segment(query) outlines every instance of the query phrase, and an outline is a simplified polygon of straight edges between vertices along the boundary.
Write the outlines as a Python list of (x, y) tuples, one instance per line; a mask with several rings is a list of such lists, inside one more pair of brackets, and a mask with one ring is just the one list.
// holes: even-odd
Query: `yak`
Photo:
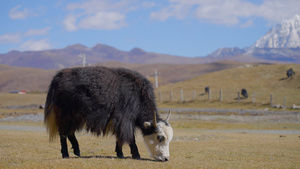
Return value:
[(292, 77), (295, 73), (292, 68), (291, 68), (287, 70), (287, 74), (288, 78)]
[(209, 93), (210, 91), (210, 90), (209, 86), (206, 86), (205, 89), (205, 93)]
[(242, 96), (244, 96), (244, 98), (248, 98), (248, 93), (246, 89), (242, 89), (241, 92)]
[(166, 120), (161, 119), (158, 113), (152, 85), (145, 77), (138, 72), (123, 68), (109, 68), (108, 67), (97, 67), (66, 68), (58, 72), (53, 78), (49, 87), (45, 105), (44, 116), (44, 120), (49, 136), (49, 140), (53, 141), (55, 137), (60, 136), (62, 158), (69, 158), (67, 143), (67, 139), (71, 142), (74, 154), (80, 156), (79, 144), (74, 133), (83, 129), (99, 136), (104, 136), (110, 133), (116, 136), (116, 144), (115, 151), (118, 158), (124, 158), (122, 148), (124, 144), (129, 144), (131, 150), (132, 158), (136, 159), (140, 159), (140, 155), (135, 140), (135, 133), (136, 129), (140, 129), (147, 147), (152, 157), (159, 161), (169, 161), (169, 144), (173, 136), (173, 130), (169, 122), (170, 111)]

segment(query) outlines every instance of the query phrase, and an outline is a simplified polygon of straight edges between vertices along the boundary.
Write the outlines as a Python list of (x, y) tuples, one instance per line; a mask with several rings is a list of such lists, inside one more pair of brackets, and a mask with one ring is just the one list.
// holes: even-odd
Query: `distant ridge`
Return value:
[[(137, 71), (141, 73), (150, 79), (154, 84), (154, 70), (156, 69), (159, 73), (158, 82), (159, 80), (159, 86), (171, 83), (173, 83), (189, 79), (206, 73), (211, 72), (243, 66), (245, 63), (227, 61), (217, 62), (206, 64), (187, 64), (189, 65), (181, 64), (131, 64), (118, 62), (112, 61), (114, 62), (105, 62), (91, 66), (121, 67), (132, 69)], [(52, 78), (57, 71), (58, 70), (47, 70), (35, 68), (29, 68), (17, 67), (0, 64), (0, 92), (7, 92), (19, 90), (25, 90), (28, 92), (46, 92)]]

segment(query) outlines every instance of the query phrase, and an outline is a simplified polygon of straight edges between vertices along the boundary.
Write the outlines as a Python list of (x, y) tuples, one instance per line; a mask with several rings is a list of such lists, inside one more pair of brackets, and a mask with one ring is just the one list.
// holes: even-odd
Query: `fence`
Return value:
[(242, 102), (253, 103), (253, 104), (257, 103), (264, 104), (264, 105), (268, 104), (272, 107), (282, 108), (291, 107), (294, 105), (300, 105), (300, 95), (293, 92), (294, 91), (288, 92), (281, 92), (279, 91), (275, 92), (271, 92), (263, 90), (252, 91), (248, 91), (248, 97), (246, 98), (242, 96), (240, 90), (222, 90), (210, 89), (208, 93), (195, 90), (186, 90), (180, 89), (182, 90), (164, 91), (156, 91), (157, 101), (162, 102), (179, 102), (202, 101), (210, 101), (231, 102), (235, 102), (239, 103)]

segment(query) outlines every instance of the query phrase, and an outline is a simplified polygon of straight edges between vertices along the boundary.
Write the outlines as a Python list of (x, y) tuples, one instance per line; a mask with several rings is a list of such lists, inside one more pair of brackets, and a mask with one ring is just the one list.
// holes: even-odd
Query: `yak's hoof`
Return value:
[(76, 153), (74, 152), (75, 155), (79, 157), (81, 156), (80, 153), (81, 152)]
[(133, 155), (132, 158), (135, 159), (139, 160), (140, 159), (140, 155)]
[(80, 157), (80, 151), (75, 151), (75, 149), (73, 153), (77, 156)]
[(117, 155), (118, 158), (123, 159), (124, 158), (123, 154), (121, 155)]
[(62, 158), (67, 159), (69, 158), (69, 155), (62, 155)]

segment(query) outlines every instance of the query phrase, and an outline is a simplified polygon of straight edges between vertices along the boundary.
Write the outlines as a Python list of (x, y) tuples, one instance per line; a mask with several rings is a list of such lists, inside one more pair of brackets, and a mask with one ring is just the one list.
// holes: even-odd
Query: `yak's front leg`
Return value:
[(78, 142), (75, 136), (75, 133), (73, 133), (73, 134), (68, 136), (69, 141), (71, 142), (74, 154), (80, 157), (80, 151)]
[(124, 158), (123, 152), (122, 151), (123, 143), (121, 141), (117, 140), (116, 142), (116, 146), (115, 151), (117, 153), (117, 157), (120, 158)]
[(131, 150), (132, 158), (135, 159), (140, 159), (140, 154), (139, 154), (137, 146), (135, 142), (135, 138), (133, 136), (133, 140), (129, 145)]
[(61, 135), (60, 136), (61, 148), (62, 158), (69, 158), (68, 150), (67, 143), (67, 136)]

